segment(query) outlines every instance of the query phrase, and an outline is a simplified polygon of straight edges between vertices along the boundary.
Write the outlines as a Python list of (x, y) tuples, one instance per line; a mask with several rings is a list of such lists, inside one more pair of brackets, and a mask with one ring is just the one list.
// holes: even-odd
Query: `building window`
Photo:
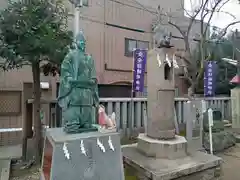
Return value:
[(133, 50), (137, 48), (142, 49), (148, 49), (149, 47), (149, 42), (146, 41), (142, 41), (133, 39), (125, 38), (125, 56), (130, 57), (134, 56), (133, 55)]
[(168, 64), (166, 63), (164, 67), (164, 79), (166, 80), (170, 80), (171, 78), (171, 73), (170, 75), (171, 70)]
[(177, 86), (175, 89), (175, 97), (178, 97), (179, 95), (179, 88)]
[(89, 6), (89, 4), (88, 0), (83, 0), (82, 3), (83, 1), (83, 6)]
[[(70, 2), (74, 5), (72, 6), (80, 5), (80, 1), (78, 0), (79, 1), (74, 0), (70, 0)], [(89, 6), (89, 0), (82, 0), (82, 5), (85, 6)], [(54, 2), (53, 0), (52, 2)]]

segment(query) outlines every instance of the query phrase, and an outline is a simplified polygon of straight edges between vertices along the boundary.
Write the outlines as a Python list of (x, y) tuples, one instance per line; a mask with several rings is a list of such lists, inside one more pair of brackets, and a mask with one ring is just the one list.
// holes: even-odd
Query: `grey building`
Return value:
[[(161, 8), (176, 10), (176, 20), (183, 24), (188, 21), (182, 14), (180, 1), (172, 0), (165, 1), (153, 0), (88, 0), (88, 6), (84, 6), (81, 10), (80, 27), (84, 32), (87, 40), (87, 52), (91, 54), (96, 62), (96, 68), (99, 84), (100, 97), (123, 97), (130, 96), (133, 64), (132, 50), (135, 48), (147, 48), (149, 49), (153, 47), (153, 43), (152, 22), (156, 16), (155, 12), (160, 2)], [(0, 72), (0, 121), (0, 128), (18, 128), (23, 126), (23, 120), (26, 116), (26, 103), (27, 99), (32, 98), (32, 73), (30, 67), (24, 67), (20, 69), (4, 72)], [(57, 95), (57, 89), (58, 77), (46, 77), (42, 75), (42, 82), (48, 82), (50, 86), (42, 91), (42, 95), (44, 99), (55, 99)], [(17, 142), (21, 136), (15, 132), (0, 132), (0, 138), (3, 144), (9, 144), (7, 137), (16, 138), (12, 143)], [(185, 80), (176, 75), (176, 87), (179, 95), (185, 94), (187, 91)], [(66, 0), (66, 7), (68, 7), (70, 13), (69, 18), (69, 28), (73, 28), (73, 14), (74, 10), (73, 6)], [(181, 49), (184, 45), (182, 39), (176, 38), (172, 41), (176, 47)], [(174, 36), (181, 37), (176, 29), (168, 27)], [(0, 7), (6, 6), (6, 1), (0, 0)], [(196, 24), (194, 32), (199, 31)]]

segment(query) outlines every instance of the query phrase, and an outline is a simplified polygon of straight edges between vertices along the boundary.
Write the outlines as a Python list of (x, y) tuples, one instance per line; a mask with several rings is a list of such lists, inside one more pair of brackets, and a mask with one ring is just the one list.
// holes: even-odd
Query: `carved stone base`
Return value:
[(145, 134), (139, 134), (138, 140), (137, 149), (144, 154), (149, 157), (163, 158), (172, 159), (183, 157), (187, 155), (187, 142), (185, 138), (181, 136), (175, 136), (175, 138), (170, 140), (159, 140), (153, 139), (149, 137)]
[[(67, 134), (63, 132), (62, 128), (51, 128), (47, 129), (44, 148), (42, 165), (41, 172), (41, 180), (95, 180), (99, 179), (104, 180), (124, 180), (124, 174), (122, 160), (122, 154), (120, 146), (120, 137), (118, 133), (114, 132), (93, 132), (73, 134)], [(65, 156), (69, 153), (69, 158)], [(66, 146), (66, 149), (62, 148)], [(101, 146), (97, 143), (99, 142)]]
[(147, 135), (152, 138), (157, 139), (162, 139), (164, 140), (173, 139), (175, 138), (176, 130), (174, 129), (170, 130), (166, 130), (162, 131), (158, 130), (157, 131), (152, 128), (152, 130), (147, 131)]
[(220, 180), (222, 175), (221, 169), (221, 165), (222, 161), (221, 158), (201, 152), (196, 152), (192, 153), (187, 156), (181, 158), (173, 159), (156, 158), (148, 157), (139, 152), (136, 144), (132, 144), (134, 145), (130, 145), (122, 147), (123, 154), (125, 166), (126, 168), (131, 167), (131, 175), (137, 177), (137, 180)]
[(232, 114), (231, 112), (232, 118), (232, 127), (235, 131), (239, 133), (240, 131), (240, 108), (239, 110), (240, 102), (240, 88), (238, 87), (237, 87), (231, 90), (231, 106)]

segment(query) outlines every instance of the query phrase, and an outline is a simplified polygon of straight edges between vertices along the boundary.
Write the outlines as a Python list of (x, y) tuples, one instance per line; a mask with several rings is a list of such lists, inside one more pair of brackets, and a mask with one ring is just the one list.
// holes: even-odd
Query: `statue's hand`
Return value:
[(71, 79), (68, 81), (72, 84), (75, 84), (79, 81)]
[(63, 110), (69, 109), (68, 108), (70, 105), (70, 101), (68, 96), (65, 96), (63, 99), (58, 102), (59, 105), (62, 109)]
[(78, 87), (77, 86), (79, 83), (79, 81), (75, 80), (71, 80), (69, 81), (70, 83), (72, 88)]
[(95, 108), (99, 108), (99, 102), (95, 102), (94, 105)]

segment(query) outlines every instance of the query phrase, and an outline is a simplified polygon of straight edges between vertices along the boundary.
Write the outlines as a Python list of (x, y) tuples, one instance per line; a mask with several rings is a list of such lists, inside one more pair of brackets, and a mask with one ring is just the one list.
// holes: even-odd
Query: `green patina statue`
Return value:
[(79, 33), (76, 38), (76, 48), (69, 51), (62, 63), (61, 67), (61, 71), (59, 92), (58, 103), (62, 110), (62, 120), (64, 127), (64, 131), (67, 133), (80, 133), (84, 132), (97, 131), (97, 128), (92, 125), (95, 118), (95, 113), (99, 103), (98, 91), (96, 73), (94, 62), (91, 56), (85, 53), (85, 39), (83, 33)]

